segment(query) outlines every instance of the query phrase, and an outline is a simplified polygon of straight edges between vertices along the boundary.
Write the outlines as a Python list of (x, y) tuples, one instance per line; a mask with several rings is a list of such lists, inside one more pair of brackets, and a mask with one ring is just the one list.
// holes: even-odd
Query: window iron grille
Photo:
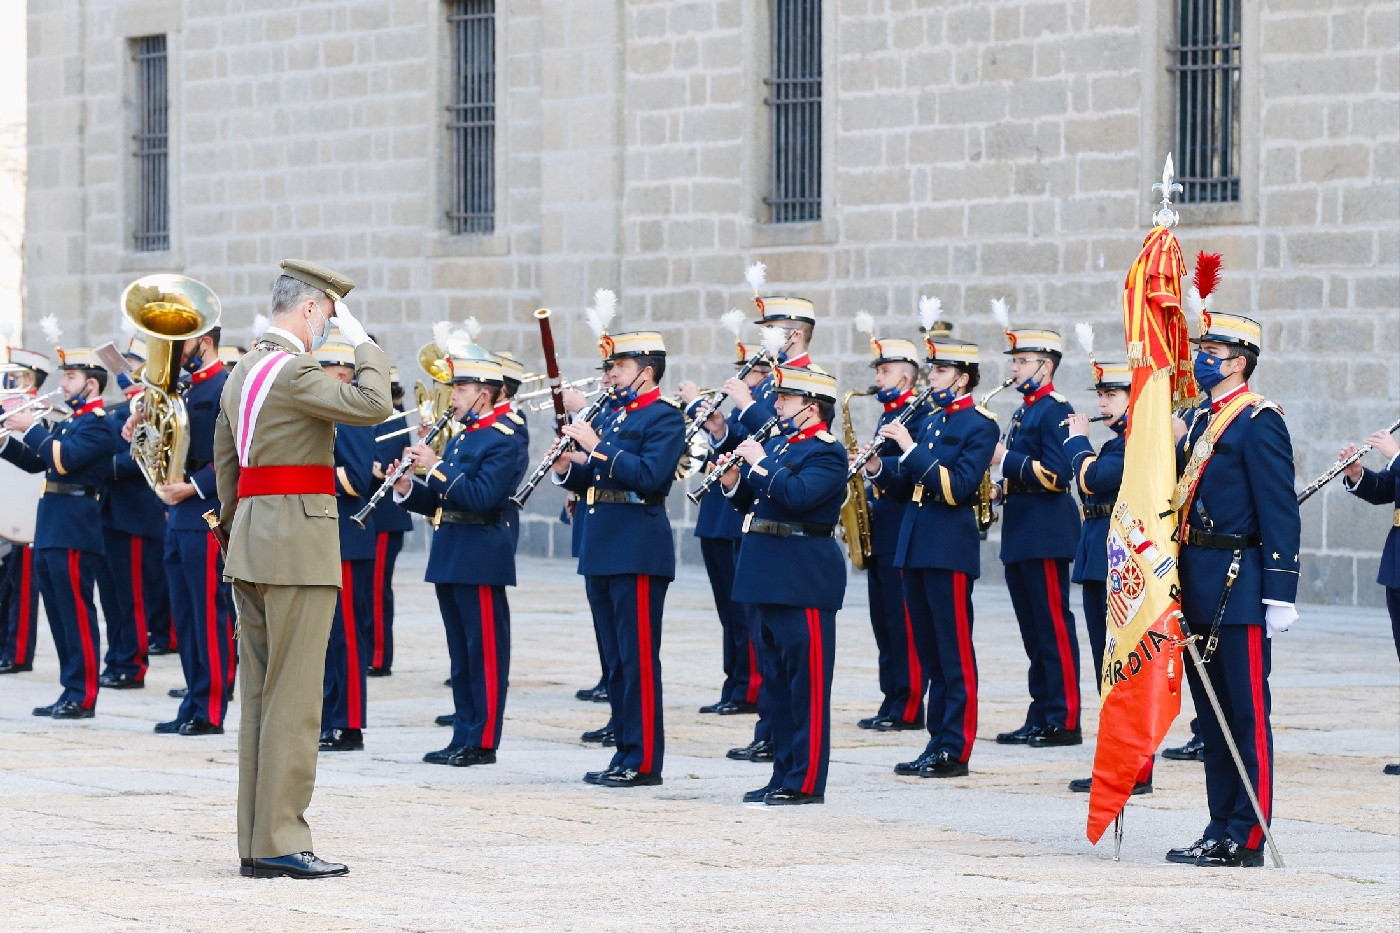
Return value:
[(769, 206), (771, 223), (813, 222), (821, 218), (821, 105), (822, 83), (820, 0), (771, 0), (771, 76), (764, 81), (769, 90), (764, 102), (770, 113), (771, 141), (770, 195), (763, 200)]
[(133, 137), (133, 154), (136, 165), (136, 192), (133, 222), (134, 249), (138, 251), (164, 251), (170, 248), (169, 219), (169, 152), (167, 43), (164, 35), (137, 38), (132, 43), (132, 57), (135, 73), (136, 97), (136, 125)]
[(482, 234), (494, 231), (495, 213), (495, 121), (496, 117), (495, 20), (495, 0), (455, 0), (449, 6), (448, 21), (452, 36), (453, 76), (447, 123), (451, 157), (451, 200), (446, 212), (451, 234)]
[(1176, 78), (1176, 147), (1183, 202), (1206, 203), (1235, 202), (1239, 200), (1241, 43), (1240, 38), (1241, 0), (1178, 0), (1178, 43), (1167, 47), (1176, 59), (1169, 69)]

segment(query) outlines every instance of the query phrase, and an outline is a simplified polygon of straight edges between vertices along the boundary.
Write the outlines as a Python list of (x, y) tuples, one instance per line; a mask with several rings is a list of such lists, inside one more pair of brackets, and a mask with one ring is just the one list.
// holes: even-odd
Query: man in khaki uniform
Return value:
[[(230, 375), (221, 398), (214, 448), (222, 526), (229, 536), (225, 575), (232, 581), (239, 628), (242, 700), (239, 742), (238, 844), (243, 876), (312, 878), (347, 874), (346, 865), (324, 862), (311, 853), (311, 834), (304, 817), (314, 786), (327, 639), (341, 581), (333, 460), (335, 424), (374, 425), (391, 415), (389, 360), (340, 300), (355, 284), (334, 271), (299, 260), (286, 260), (272, 290), (272, 318), (268, 329)], [(309, 352), (322, 343), (333, 322), (354, 347), (357, 385), (347, 385), (327, 375)]]

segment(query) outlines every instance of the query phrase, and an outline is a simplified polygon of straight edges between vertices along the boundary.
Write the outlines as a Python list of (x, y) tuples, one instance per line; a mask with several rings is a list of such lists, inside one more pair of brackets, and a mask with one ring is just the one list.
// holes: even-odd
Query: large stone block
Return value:
[(1367, 232), (1348, 232), (1343, 230), (1291, 233), (1285, 240), (1287, 253), (1291, 261), (1300, 266), (1363, 265), (1370, 263), (1374, 253), (1373, 235)]

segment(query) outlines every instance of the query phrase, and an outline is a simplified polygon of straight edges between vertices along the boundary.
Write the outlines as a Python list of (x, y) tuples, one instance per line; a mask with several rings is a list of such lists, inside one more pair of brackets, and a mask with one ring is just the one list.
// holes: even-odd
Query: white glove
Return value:
[(337, 299), (334, 304), (335, 314), (331, 319), (331, 323), (335, 325), (352, 346), (357, 348), (365, 343), (370, 342), (370, 338), (361, 323), (353, 316), (344, 302)]
[(1265, 604), (1265, 617), (1267, 634), (1270, 639), (1276, 634), (1288, 631), (1294, 621), (1299, 617), (1293, 605)]

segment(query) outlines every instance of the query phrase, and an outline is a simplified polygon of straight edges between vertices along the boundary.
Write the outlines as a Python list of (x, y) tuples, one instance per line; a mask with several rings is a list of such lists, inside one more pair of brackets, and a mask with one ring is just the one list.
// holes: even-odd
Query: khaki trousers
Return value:
[(315, 782), (326, 648), (339, 588), (332, 586), (280, 586), (234, 580), (233, 593), (239, 628), (241, 711), (239, 742), (238, 838), (239, 858), (271, 858), (312, 850), (311, 832), (303, 814), (311, 800)]

